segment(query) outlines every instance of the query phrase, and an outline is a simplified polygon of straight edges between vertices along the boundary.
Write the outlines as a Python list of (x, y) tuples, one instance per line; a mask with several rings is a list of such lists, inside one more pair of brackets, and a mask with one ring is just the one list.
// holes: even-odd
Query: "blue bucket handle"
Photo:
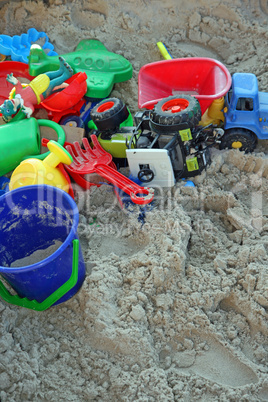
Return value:
[(6, 288), (2, 281), (0, 281), (0, 295), (3, 300), (11, 304), (19, 306), (38, 311), (43, 311), (49, 308), (70, 290), (76, 285), (78, 278), (78, 271), (79, 249), (79, 240), (77, 239), (72, 240), (73, 245), (73, 249), (72, 272), (70, 278), (62, 285), (42, 302), (39, 302), (35, 300), (30, 300), (27, 298), (22, 298), (18, 295), (12, 295)]

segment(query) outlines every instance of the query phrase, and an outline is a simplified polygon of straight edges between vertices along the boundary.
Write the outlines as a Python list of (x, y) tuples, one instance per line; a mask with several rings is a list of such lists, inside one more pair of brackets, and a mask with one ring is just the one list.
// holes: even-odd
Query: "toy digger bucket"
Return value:
[[(0, 296), (10, 303), (41, 311), (53, 305), (61, 303), (72, 297), (80, 289), (85, 277), (85, 265), (77, 234), (79, 215), (77, 206), (73, 199), (64, 191), (53, 186), (43, 185), (32, 185), (19, 188), (6, 193), (0, 197), (0, 242), (1, 246), (0, 253), (0, 274), (16, 292), (16, 296), (11, 295), (1, 282), (0, 287)], [(51, 254), (45, 252), (49, 247), (59, 243), (58, 248)], [(38, 251), (42, 257), (32, 258)]]
[(0, 166), (0, 176), (2, 176), (16, 168), (23, 159), (32, 157), (40, 159), (44, 159), (49, 153), (40, 154), (41, 145), (40, 132), (40, 126), (46, 126), (55, 130), (57, 134), (59, 144), (64, 146), (65, 138), (65, 133), (62, 127), (56, 123), (48, 120), (42, 119), (38, 120), (32, 117), (32, 118), (11, 122), (0, 126), (0, 147), (1, 151)]

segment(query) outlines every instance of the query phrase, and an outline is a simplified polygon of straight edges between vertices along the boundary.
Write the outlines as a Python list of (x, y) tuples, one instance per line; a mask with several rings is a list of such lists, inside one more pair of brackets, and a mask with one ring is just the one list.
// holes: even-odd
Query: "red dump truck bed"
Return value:
[(190, 57), (188, 58), (180, 58), (155, 62), (145, 65), (140, 69), (138, 77), (138, 104), (139, 108), (152, 109), (157, 102), (162, 99), (172, 95), (187, 94), (193, 95), (200, 101), (202, 115), (214, 100), (220, 98), (226, 94), (230, 88), (231, 84), (231, 76), (227, 68), (220, 62), (214, 59), (202, 57)]

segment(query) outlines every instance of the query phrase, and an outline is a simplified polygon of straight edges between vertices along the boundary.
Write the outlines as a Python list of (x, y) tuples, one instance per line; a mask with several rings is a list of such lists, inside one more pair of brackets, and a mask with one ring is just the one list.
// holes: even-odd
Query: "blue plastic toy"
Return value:
[(223, 109), (224, 115), (224, 134), (221, 140), (220, 149), (228, 148), (232, 148), (247, 152), (253, 152), (256, 146), (258, 139), (263, 140), (268, 140), (268, 92), (259, 91), (258, 84), (258, 80), (255, 74), (247, 73), (234, 73), (232, 76), (232, 89), (230, 93), (226, 98), (225, 108)]
[(9, 187), (8, 185), (10, 180), (7, 177), (3, 176), (1, 177), (0, 178), (0, 196), (4, 194), (8, 191), (8, 187)]
[(24, 63), (28, 63), (28, 57), (30, 53), (30, 49), (31, 45), (39, 40), (45, 40), (45, 43), (43, 45), (38, 43), (49, 56), (55, 56), (58, 54), (54, 51), (54, 47), (49, 41), (49, 39), (45, 32), (39, 32), (34, 28), (30, 28), (27, 32), (20, 35), (16, 35), (12, 37), (7, 35), (0, 35), (0, 53), (6, 56), (11, 56), (12, 61), (19, 61)]
[(185, 187), (195, 187), (195, 185), (192, 181), (188, 180), (188, 182), (187, 180), (184, 186)]
[[(46, 300), (51, 302), (51, 295), (55, 305), (66, 301), (76, 294), (85, 279), (85, 264), (77, 232), (79, 214), (77, 206), (73, 199), (64, 191), (53, 186), (39, 184), (26, 186), (8, 192), (0, 197), (0, 242), (1, 246), (0, 255), (0, 277), (3, 277), (21, 298), (27, 298), (28, 302), (24, 304), (25, 300), (21, 300), (23, 306), (36, 310), (41, 306), (35, 302), (42, 303)], [(49, 247), (54, 245), (59, 242), (58, 248), (54, 247), (53, 253), (42, 254), (46, 257), (29, 258), (25, 266), (17, 262), (31, 255), (37, 251), (45, 250)], [(62, 293), (62, 285), (66, 284), (75, 269), (77, 275), (72, 287), (68, 284)], [(0, 282), (0, 294), (6, 301), (7, 291)], [(56, 290), (60, 297), (54, 298)], [(16, 240), (16, 247), (11, 246)], [(10, 303), (14, 301), (14, 297), (11, 297)], [(16, 296), (15, 305), (19, 301)], [(36, 300), (29, 305), (30, 300)], [(45, 307), (50, 307), (50, 303)]]

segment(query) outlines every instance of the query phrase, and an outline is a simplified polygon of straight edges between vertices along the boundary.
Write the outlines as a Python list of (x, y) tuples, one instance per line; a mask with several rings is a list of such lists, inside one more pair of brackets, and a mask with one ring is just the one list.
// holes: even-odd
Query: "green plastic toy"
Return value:
[(14, 169), (20, 164), (22, 160), (29, 158), (35, 158), (43, 160), (51, 153), (49, 151), (40, 155), (41, 139), (40, 127), (44, 126), (52, 128), (56, 132), (58, 139), (58, 143), (63, 146), (66, 138), (63, 128), (58, 124), (52, 121), (44, 119), (36, 119), (32, 117), (30, 118), (7, 123), (0, 126), (0, 147), (1, 151), (0, 166), (0, 176), (4, 175)]
[[(84, 72), (87, 74), (87, 88), (86, 97), (102, 99), (107, 97), (111, 93), (114, 84), (128, 80), (132, 77), (133, 70), (131, 63), (122, 56), (108, 51), (104, 45), (100, 41), (93, 39), (85, 39), (80, 41), (75, 51), (62, 56), (73, 69), (75, 73)], [(59, 69), (59, 56), (48, 56), (40, 46), (32, 45), (29, 57), (29, 73), (34, 76), (45, 72)]]
[(46, 299), (40, 303), (35, 300), (30, 300), (27, 298), (22, 298), (18, 295), (12, 295), (6, 288), (4, 284), (0, 280), (0, 295), (4, 301), (14, 305), (19, 306), (38, 311), (43, 311), (49, 308), (55, 303), (71, 289), (76, 285), (78, 278), (78, 270), (79, 248), (79, 240), (74, 238), (73, 243), (73, 252), (72, 273), (69, 279), (53, 293)]
[[(129, 142), (131, 138), (133, 133), (128, 131), (127, 129), (124, 133), (124, 127), (122, 127), (119, 133), (117, 133), (113, 134), (110, 138), (105, 138), (105, 134), (101, 133), (98, 137), (98, 140), (103, 149), (108, 152), (115, 158), (125, 158), (127, 157), (126, 152), (127, 146), (125, 144)], [(132, 147), (130, 148), (134, 148), (136, 143), (136, 138), (134, 138), (132, 143)], [(140, 132), (138, 135), (139, 136)]]

